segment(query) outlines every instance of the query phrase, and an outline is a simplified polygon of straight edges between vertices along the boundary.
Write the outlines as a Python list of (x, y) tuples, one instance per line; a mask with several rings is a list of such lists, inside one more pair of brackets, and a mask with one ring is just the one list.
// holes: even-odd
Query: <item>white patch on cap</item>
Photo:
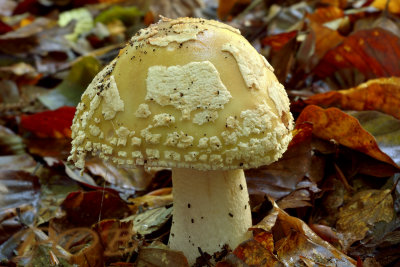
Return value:
[(95, 137), (99, 135), (101, 131), (99, 127), (95, 125), (89, 125), (89, 131), (92, 136), (96, 136)]
[(181, 66), (172, 66), (168, 67), (162, 66), (153, 66), (148, 69), (147, 84), (147, 93), (145, 99), (155, 102), (163, 106), (170, 105), (181, 111), (183, 119), (190, 119), (190, 112), (197, 109), (206, 110), (204, 109), (213, 110), (222, 109), (225, 104), (229, 102), (231, 95), (221, 80), (218, 72), (214, 65), (208, 61), (194, 62)]
[(248, 47), (243, 44), (239, 47), (232, 43), (227, 43), (222, 46), (222, 51), (228, 52), (233, 55), (238, 65), (243, 78), (248, 88), (254, 88), (259, 90), (266, 87), (265, 81), (267, 80), (265, 69), (264, 61), (258, 53), (256, 57), (249, 57)]
[(200, 112), (199, 112), (194, 115), (193, 118), (192, 122), (196, 124), (201, 125), (208, 122), (214, 122), (218, 117), (218, 112), (216, 111), (209, 110), (205, 110)]
[(176, 161), (180, 161), (181, 157), (182, 156), (178, 153), (174, 151), (164, 151), (164, 157), (167, 159), (175, 160)]
[(154, 127), (166, 126), (170, 126), (171, 124), (175, 123), (175, 117), (170, 114), (164, 113), (160, 113), (162, 114), (156, 114), (153, 118)]
[(108, 80), (109, 84), (107, 84), (101, 94), (103, 96), (102, 113), (105, 120), (110, 120), (114, 118), (117, 112), (125, 110), (124, 109), (124, 103), (120, 97), (116, 82), (115, 81), (114, 76), (111, 75)]
[(146, 118), (150, 116), (151, 114), (151, 112), (148, 105), (144, 103), (142, 103), (142, 105), (141, 103), (135, 113), (135, 116), (139, 118)]
[(197, 36), (200, 32), (204, 31), (204, 28), (201, 28), (196, 25), (192, 24), (185, 23), (182, 23), (178, 24), (174, 24), (171, 28), (172, 32), (170, 32), (165, 35), (153, 37), (149, 38), (148, 41), (150, 44), (163, 47), (167, 46), (169, 43), (174, 42), (179, 43), (183, 43), (190, 40), (196, 40)]

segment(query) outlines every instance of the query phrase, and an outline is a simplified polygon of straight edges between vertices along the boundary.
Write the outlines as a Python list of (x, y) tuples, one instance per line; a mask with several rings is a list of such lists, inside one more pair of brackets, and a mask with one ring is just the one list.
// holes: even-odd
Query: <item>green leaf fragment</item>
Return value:
[(114, 20), (121, 20), (125, 25), (129, 25), (134, 24), (135, 21), (137, 16), (141, 16), (142, 12), (136, 7), (133, 6), (131, 7), (114, 6), (104, 11), (97, 16), (94, 21), (95, 23), (100, 22), (104, 24), (106, 24), (113, 21)]

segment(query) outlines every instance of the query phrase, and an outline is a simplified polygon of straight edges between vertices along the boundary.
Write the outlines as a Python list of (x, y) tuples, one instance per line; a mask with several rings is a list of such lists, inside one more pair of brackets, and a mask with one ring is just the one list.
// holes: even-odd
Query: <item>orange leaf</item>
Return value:
[(53, 111), (46, 111), (38, 113), (31, 115), (21, 115), (21, 127), (33, 133), (37, 136), (43, 138), (58, 138), (71, 137), (71, 131), (70, 129), (75, 112), (75, 108), (65, 106)]
[(400, 64), (398, 64), (400, 60), (400, 38), (390, 32), (380, 28), (373, 28), (375, 29), (361, 30), (356, 32), (345, 39), (341, 45), (327, 52), (324, 57), (316, 68), (316, 74), (322, 77), (330, 76), (336, 71), (340, 69), (357, 69), (368, 78), (400, 76)]
[(321, 24), (340, 18), (344, 16), (344, 14), (343, 10), (335, 6), (330, 6), (322, 8), (317, 8), (314, 13), (306, 15), (310, 20), (311, 21), (315, 23)]
[(342, 42), (343, 42), (344, 38), (343, 36), (339, 34), (339, 32), (326, 27), (316, 22), (311, 22), (310, 25), (311, 29), (314, 31), (315, 35), (315, 54), (317, 57), (318, 61), (330, 50), (334, 48)]
[(371, 134), (364, 130), (357, 119), (336, 108), (323, 109), (314, 105), (308, 105), (302, 112), (295, 123), (298, 124), (305, 122), (313, 123), (313, 134), (322, 139), (329, 140), (333, 140), (342, 145), (366, 154), (376, 159), (390, 164), (396, 167), (399, 167), (390, 157), (381, 151), (375, 139)]
[(288, 32), (270, 36), (268, 36), (262, 39), (261, 41), (263, 45), (269, 45), (275, 51), (279, 51), (284, 45), (297, 36), (297, 31), (290, 31), (292, 32)]
[(335, 91), (315, 95), (304, 101), (305, 103), (319, 105), (327, 107), (335, 106), (336, 107), (347, 110), (356, 110), (360, 111), (369, 110), (377, 110), (393, 116), (400, 119), (400, 78), (396, 77), (389, 78), (373, 79), (354, 88), (345, 90)]

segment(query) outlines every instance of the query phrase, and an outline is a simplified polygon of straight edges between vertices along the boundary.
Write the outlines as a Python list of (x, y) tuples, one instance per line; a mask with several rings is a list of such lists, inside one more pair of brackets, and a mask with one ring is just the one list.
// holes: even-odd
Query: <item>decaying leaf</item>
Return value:
[(387, 189), (388, 190), (363, 190), (354, 195), (348, 203), (339, 210), (338, 219), (336, 223), (337, 230), (341, 232), (344, 237), (342, 241), (346, 250), (353, 243), (364, 238), (368, 230), (376, 223), (381, 221), (390, 222), (393, 218), (394, 214), (393, 205), (393, 199), (391, 195), (391, 190)]
[(359, 151), (379, 160), (393, 165), (398, 168), (396, 163), (386, 154), (382, 152), (373, 136), (365, 130), (363, 129), (358, 120), (351, 116), (336, 108), (323, 109), (314, 105), (308, 105), (303, 111), (297, 119), (296, 123), (308, 122), (313, 124), (313, 134), (320, 138), (327, 140), (331, 140), (345, 146)]
[(310, 104), (319, 105), (325, 107), (337, 107), (346, 110), (377, 110), (393, 116), (400, 119), (400, 113), (399, 109), (400, 105), (400, 78), (396, 77), (389, 78), (385, 78), (373, 79), (354, 88), (351, 88), (346, 90), (332, 91), (326, 93), (314, 95), (305, 100), (305, 103)]

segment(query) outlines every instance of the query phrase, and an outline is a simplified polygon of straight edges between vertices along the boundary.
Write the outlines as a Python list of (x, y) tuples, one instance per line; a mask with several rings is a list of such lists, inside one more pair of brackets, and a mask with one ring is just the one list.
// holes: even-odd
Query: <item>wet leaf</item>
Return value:
[(76, 106), (79, 102), (82, 94), (94, 77), (100, 70), (101, 66), (98, 60), (91, 56), (87, 56), (82, 58), (73, 65), (66, 79), (62, 80), (64, 81), (54, 89), (47, 94), (39, 96), (40, 101), (46, 106), (51, 109), (57, 109), (63, 106)]
[(350, 245), (356, 241), (363, 239), (370, 228), (374, 226), (376, 223), (381, 221), (390, 222), (393, 218), (394, 214), (393, 205), (393, 199), (391, 195), (391, 191), (389, 189), (385, 190), (363, 190), (354, 195), (351, 200), (347, 203), (339, 210), (338, 219), (336, 223), (336, 228), (344, 235), (343, 242), (347, 250)]
[(345, 90), (335, 91), (315, 95), (308, 98), (304, 103), (318, 105), (325, 107), (337, 107), (346, 110), (377, 110), (393, 116), (400, 119), (400, 112), (398, 107), (400, 106), (400, 78), (396, 77), (389, 78), (382, 78), (370, 80), (368, 82), (360, 84), (359, 86)]
[(356, 118), (353, 117), (336, 108), (323, 109), (317, 106), (309, 105), (303, 111), (297, 119), (296, 123), (308, 122), (313, 124), (313, 134), (318, 137), (329, 141), (331, 140), (345, 146), (366, 154), (378, 160), (391, 164), (396, 167), (398, 167), (394, 161), (388, 155), (381, 151), (375, 139), (371, 134), (364, 130)]
[(33, 133), (37, 136), (43, 138), (63, 138), (71, 136), (71, 132), (70, 128), (72, 124), (72, 120), (75, 114), (75, 108), (71, 107), (62, 107), (58, 109), (53, 111), (46, 111), (38, 113), (31, 115), (25, 115), (21, 116), (21, 122), (20, 124), (22, 128), (29, 131)]
[(63, 202), (61, 206), (66, 213), (68, 221), (78, 226), (90, 226), (96, 222), (103, 219), (113, 219), (126, 217), (129, 213), (129, 209), (126, 203), (123, 201), (116, 195), (106, 191), (93, 191), (89, 192), (71, 192)]
[(400, 42), (399, 37), (386, 30), (379, 28), (374, 29), (360, 30), (352, 34), (345, 39), (342, 44), (326, 53), (324, 57), (314, 71), (322, 77), (331, 76), (335, 71), (343, 69), (356, 69), (365, 75), (368, 79), (380, 77), (400, 76), (400, 67), (398, 63), (400, 55)]

